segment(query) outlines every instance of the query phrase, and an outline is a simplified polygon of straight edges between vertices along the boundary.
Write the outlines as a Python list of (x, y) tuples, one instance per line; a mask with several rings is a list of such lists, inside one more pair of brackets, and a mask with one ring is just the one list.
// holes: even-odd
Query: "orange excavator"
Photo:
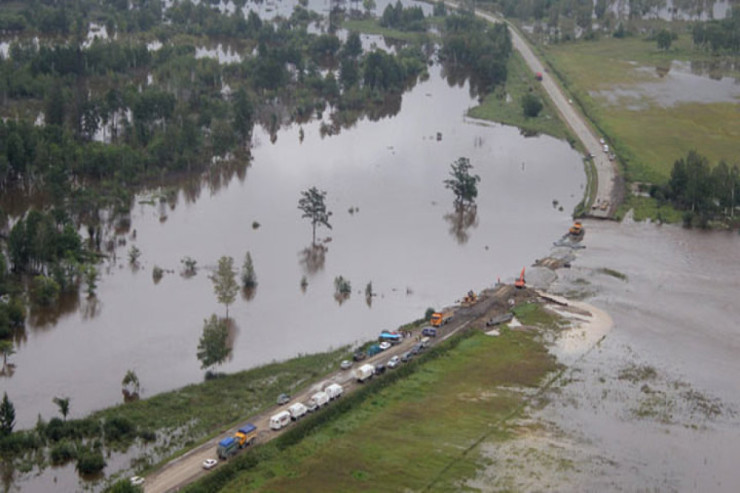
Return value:
[(523, 266), (520, 276), (515, 282), (514, 284), (516, 288), (520, 289), (525, 288), (525, 281), (524, 277), (525, 273), (525, 269)]
[(575, 221), (573, 225), (569, 228), (569, 234), (574, 237), (579, 237), (583, 235), (584, 231), (582, 224), (580, 221)]

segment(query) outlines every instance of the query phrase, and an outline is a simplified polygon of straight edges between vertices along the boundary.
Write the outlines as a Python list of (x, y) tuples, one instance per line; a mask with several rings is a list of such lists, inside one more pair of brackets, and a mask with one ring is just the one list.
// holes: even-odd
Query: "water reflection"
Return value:
[(314, 274), (324, 269), (326, 253), (328, 249), (324, 244), (314, 244), (303, 249), (300, 253), (300, 263), (307, 274)]
[(29, 326), (35, 329), (48, 329), (54, 327), (60, 319), (69, 314), (76, 312), (80, 306), (80, 296), (79, 291), (75, 290), (61, 293), (56, 303), (50, 306), (40, 306), (33, 303), (29, 310), (27, 322)]
[(470, 237), (469, 230), (478, 226), (477, 206), (474, 204), (466, 206), (457, 207), (456, 211), (449, 213), (444, 216), (445, 221), (449, 223), (449, 233), (460, 245), (467, 243)]
[(241, 289), (241, 294), (242, 298), (246, 301), (251, 301), (256, 295), (257, 290), (257, 286), (254, 286), (250, 287), (245, 287)]

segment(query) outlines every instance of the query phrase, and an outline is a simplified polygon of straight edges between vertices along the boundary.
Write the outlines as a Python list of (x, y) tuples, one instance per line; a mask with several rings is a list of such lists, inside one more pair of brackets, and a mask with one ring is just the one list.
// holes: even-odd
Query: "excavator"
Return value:
[(580, 221), (575, 221), (573, 225), (569, 228), (569, 235), (573, 237), (581, 237), (584, 233), (585, 232), (582, 225)]
[(476, 293), (472, 290), (471, 289), (463, 299), (462, 302), (463, 307), (464, 306), (469, 306), (475, 304), (477, 301), (477, 297)]
[(522, 289), (526, 287), (524, 276), (525, 274), (525, 267), (523, 267), (519, 278), (515, 281), (514, 286), (515, 284), (515, 288)]

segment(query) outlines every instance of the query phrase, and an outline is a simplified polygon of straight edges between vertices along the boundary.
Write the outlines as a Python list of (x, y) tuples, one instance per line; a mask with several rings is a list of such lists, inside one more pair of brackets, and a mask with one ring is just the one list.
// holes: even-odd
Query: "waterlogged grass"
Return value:
[(197, 438), (208, 435), (273, 405), (277, 396), (283, 392), (291, 393), (302, 386), (337, 368), (340, 361), (348, 356), (348, 348), (342, 348), (334, 351), (299, 357), (279, 363), (274, 363), (197, 384), (190, 385), (174, 391), (156, 395), (150, 398), (113, 407), (94, 413), (92, 419), (126, 418), (134, 423), (141, 429), (154, 430), (161, 432), (188, 426), (188, 436)]
[(624, 281), (627, 281), (627, 275), (619, 271), (609, 268), (602, 268), (598, 269), (598, 273), (599, 272), (610, 276)]
[(656, 199), (649, 197), (631, 195), (621, 206), (614, 217), (620, 221), (628, 211), (632, 210), (634, 220), (639, 221), (643, 221), (649, 219), (663, 223), (681, 223), (683, 216), (683, 212), (676, 209), (668, 203), (659, 203)]
[(342, 27), (350, 32), (357, 32), (369, 34), (380, 35), (392, 39), (413, 42), (423, 42), (433, 38), (438, 38), (438, 36), (430, 32), (404, 31), (382, 27), (379, 23), (377, 19), (353, 19), (351, 20), (346, 20), (342, 22)]
[(530, 304), (520, 305), (514, 308), (513, 311), (518, 320), (524, 325), (530, 326), (547, 327), (559, 327), (563, 322), (562, 318), (544, 308), (540, 304), (534, 303), (528, 303)]
[(689, 35), (680, 35), (670, 51), (658, 50), (655, 42), (636, 38), (617, 39), (605, 38), (590, 42), (569, 43), (544, 47), (542, 51), (555, 68), (558, 75), (588, 116), (607, 137), (625, 166), (628, 180), (661, 183), (668, 180), (674, 162), (693, 149), (708, 157), (713, 164), (723, 159), (731, 163), (737, 160), (740, 137), (740, 121), (737, 117), (740, 105), (736, 103), (679, 103), (669, 107), (659, 106), (646, 97), (624, 96), (615, 104), (595, 92), (615, 89), (638, 90), (641, 83), (659, 81), (655, 73), (664, 73), (670, 69), (673, 61), (706, 61), (712, 59), (707, 53), (692, 49)]
[[(508, 64), (508, 72), (506, 86), (485, 97), (482, 103), (468, 111), (470, 117), (498, 122), (518, 127), (526, 132), (547, 134), (560, 139), (572, 139), (566, 126), (560, 119), (557, 112), (530, 70), (526, 66), (518, 52), (513, 52)], [(530, 91), (537, 95), (544, 104), (543, 109), (538, 117), (530, 118), (524, 116), (521, 104), (522, 97)]]
[(257, 464), (229, 482), (222, 491), (232, 492), (253, 491), (419, 491), (429, 486), (433, 490), (460, 491), (459, 481), (473, 476), (483, 462), (474, 449), (480, 440), (495, 441), (506, 439), (509, 435), (505, 420), (520, 408), (525, 396), (513, 388), (537, 386), (545, 375), (556, 368), (556, 363), (533, 334), (505, 330), (498, 338), (477, 333), (461, 341), (457, 347), (422, 365), (414, 372), (373, 394), (349, 411), (316, 429), (302, 440), (278, 453), (273, 443), (260, 447)]

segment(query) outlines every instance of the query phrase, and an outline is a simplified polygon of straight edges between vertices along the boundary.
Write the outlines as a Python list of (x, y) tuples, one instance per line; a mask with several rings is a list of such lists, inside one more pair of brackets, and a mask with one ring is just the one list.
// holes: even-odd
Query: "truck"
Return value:
[(329, 396), (330, 400), (333, 400), (340, 397), (343, 393), (343, 387), (338, 384), (334, 383), (327, 386), (323, 391)]
[(358, 382), (363, 382), (371, 378), (374, 374), (374, 366), (369, 364), (365, 364), (355, 370), (355, 377)]
[(234, 436), (234, 438), (237, 442), (239, 448), (244, 448), (245, 446), (253, 444), (256, 440), (257, 436), (257, 427), (250, 423), (248, 423), (243, 426), (239, 428), (237, 432)]
[(236, 454), (239, 448), (238, 443), (233, 437), (227, 437), (219, 442), (217, 449), (217, 454), (219, 458), (225, 460), (232, 456)]
[(310, 401), (316, 405), (317, 409), (329, 403), (329, 396), (325, 391), (320, 391), (312, 395)]
[(394, 332), (382, 331), (379, 337), (379, 342), (388, 342), (395, 345), (402, 342), (402, 338), (401, 334), (395, 333)]
[(291, 421), (291, 413), (286, 410), (278, 413), (274, 415), (270, 418), (270, 428), (274, 430), (278, 430), (288, 425)]
[(453, 315), (453, 311), (446, 311), (444, 312), (437, 312), (433, 313), (430, 319), (430, 323), (432, 327), (439, 327), (448, 323), (452, 319)]
[(293, 421), (297, 420), (304, 416), (308, 412), (308, 408), (302, 403), (298, 402), (293, 404), (288, 408), (288, 412), (289, 412)]

